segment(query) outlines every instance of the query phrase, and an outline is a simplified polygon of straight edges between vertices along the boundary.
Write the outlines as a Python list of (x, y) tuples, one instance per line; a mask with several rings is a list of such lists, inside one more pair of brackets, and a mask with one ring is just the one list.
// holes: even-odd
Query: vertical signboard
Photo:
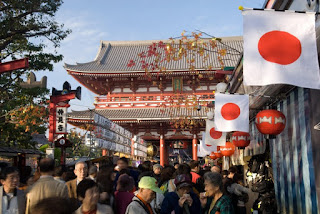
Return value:
[(67, 132), (66, 126), (67, 124), (67, 107), (56, 107), (56, 123), (55, 125), (56, 129), (55, 133), (58, 134), (66, 134)]

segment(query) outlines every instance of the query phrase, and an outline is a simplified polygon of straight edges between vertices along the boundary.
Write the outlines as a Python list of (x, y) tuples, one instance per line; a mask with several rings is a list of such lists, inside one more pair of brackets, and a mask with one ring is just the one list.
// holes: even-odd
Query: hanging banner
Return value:
[(206, 119), (206, 130), (205, 135), (206, 133), (205, 139), (205, 143), (207, 147), (215, 146), (224, 146), (226, 142), (226, 134), (225, 132), (221, 132), (216, 130), (215, 124), (213, 120)]
[(56, 107), (56, 118), (55, 125), (56, 129), (55, 133), (58, 134), (67, 134), (67, 107)]
[(239, 95), (223, 94), (217, 93), (215, 96), (215, 124), (218, 131), (226, 132), (233, 131), (238, 131), (249, 132), (249, 95)]
[(244, 21), (243, 34), (244, 43), (243, 70), (243, 81), (245, 85), (260, 86), (274, 84), (288, 84), (308, 88), (320, 89), (320, 78), (318, 58), (315, 29), (315, 13), (309, 12), (305, 13), (285, 12), (250, 10), (245, 10), (242, 12)]

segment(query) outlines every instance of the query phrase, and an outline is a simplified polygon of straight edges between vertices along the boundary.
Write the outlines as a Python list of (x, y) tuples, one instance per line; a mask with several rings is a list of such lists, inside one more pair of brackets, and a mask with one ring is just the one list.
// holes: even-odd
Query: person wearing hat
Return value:
[(161, 207), (161, 214), (165, 214), (174, 212), (176, 214), (187, 214), (198, 213), (201, 209), (201, 204), (199, 199), (196, 194), (191, 191), (192, 187), (192, 182), (190, 176), (189, 176), (185, 174), (181, 174), (176, 177), (174, 182), (176, 186), (176, 191), (167, 193)]
[(161, 173), (163, 168), (160, 164), (157, 164), (153, 165), (153, 177), (156, 178), (156, 179), (159, 184), (161, 177)]
[(156, 193), (162, 193), (162, 192), (158, 187), (156, 179), (152, 177), (148, 176), (143, 176), (140, 180), (138, 184), (139, 190), (137, 195), (133, 197), (132, 201), (128, 206), (126, 210), (126, 214), (156, 214), (156, 213), (152, 208), (150, 205), (151, 201), (155, 198)]

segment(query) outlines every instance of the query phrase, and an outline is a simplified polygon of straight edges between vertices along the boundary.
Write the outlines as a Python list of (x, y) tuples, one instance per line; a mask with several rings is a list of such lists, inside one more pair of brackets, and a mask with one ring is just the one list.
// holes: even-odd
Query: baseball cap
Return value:
[(150, 189), (151, 190), (158, 193), (162, 193), (162, 192), (157, 185), (157, 180), (154, 178), (149, 176), (145, 176), (141, 178), (139, 183), (138, 186), (140, 188)]
[(192, 182), (190, 178), (190, 177), (185, 174), (181, 174), (179, 175), (175, 178), (174, 183), (176, 186), (176, 188), (179, 188), (187, 186), (191, 187), (192, 186)]

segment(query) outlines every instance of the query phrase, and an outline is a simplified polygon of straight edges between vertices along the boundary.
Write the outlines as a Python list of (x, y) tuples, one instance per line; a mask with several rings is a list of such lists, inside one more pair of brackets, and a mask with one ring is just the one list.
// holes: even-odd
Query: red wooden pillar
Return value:
[(107, 150), (106, 149), (102, 149), (102, 156), (106, 156), (107, 154)]
[(163, 135), (160, 135), (160, 165), (164, 166), (165, 164), (166, 154), (165, 141)]
[(197, 143), (198, 141), (196, 136), (195, 133), (192, 141), (192, 152), (193, 156), (192, 154), (193, 158), (191, 159), (195, 160), (198, 160), (197, 151)]

